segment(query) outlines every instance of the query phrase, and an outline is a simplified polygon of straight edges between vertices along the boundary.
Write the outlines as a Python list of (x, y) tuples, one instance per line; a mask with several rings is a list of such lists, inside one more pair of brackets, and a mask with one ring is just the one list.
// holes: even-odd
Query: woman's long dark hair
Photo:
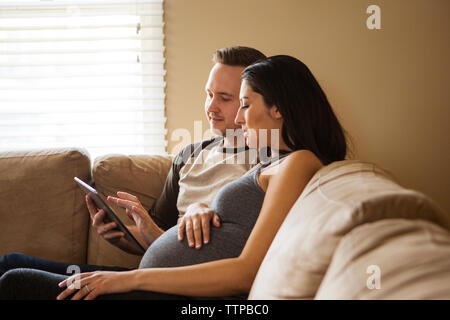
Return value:
[(295, 150), (307, 149), (314, 153), (324, 165), (337, 161), (345, 159), (347, 151), (347, 146), (344, 131), (332, 109), (325, 94), (307, 66), (297, 59), (286, 55), (278, 55), (257, 62), (244, 69), (242, 77), (253, 90), (262, 95), (265, 103), (269, 107), (275, 105), (283, 118), (282, 137), (284, 141), (290, 149)]

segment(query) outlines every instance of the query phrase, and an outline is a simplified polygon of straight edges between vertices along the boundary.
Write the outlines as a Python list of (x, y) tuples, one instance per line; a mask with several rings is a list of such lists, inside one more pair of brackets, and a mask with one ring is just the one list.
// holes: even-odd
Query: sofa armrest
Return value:
[(1, 228), (0, 239), (0, 255), (13, 252), (19, 252), (45, 259), (71, 263), (86, 263), (87, 242), (89, 215), (84, 200), (84, 194), (73, 180), (74, 175), (86, 181), (90, 181), (90, 160), (88, 155), (84, 150), (76, 149), (50, 149), (46, 150), (13, 152), (0, 152), (0, 224)]
[(326, 300), (378, 300), (382, 299), (393, 300), (445, 300), (450, 299), (450, 233), (445, 229), (429, 221), (422, 220), (394, 219), (385, 219), (376, 222), (364, 224), (354, 229), (342, 238), (333, 255), (332, 261), (319, 288), (315, 299)]
[[(117, 191), (125, 191), (138, 197), (144, 207), (148, 210), (158, 198), (163, 188), (166, 178), (171, 166), (172, 159), (170, 156), (148, 155), (107, 155), (95, 159), (92, 171), (95, 186), (100, 195), (105, 198), (109, 195), (116, 196)], [(133, 268), (138, 266), (141, 257), (128, 254), (112, 245), (100, 237), (92, 226), (89, 233), (88, 256), (88, 264), (119, 266)], [(129, 225), (133, 223), (128, 217), (123, 209), (114, 205), (110, 205), (113, 209), (124, 223), (124, 224)]]

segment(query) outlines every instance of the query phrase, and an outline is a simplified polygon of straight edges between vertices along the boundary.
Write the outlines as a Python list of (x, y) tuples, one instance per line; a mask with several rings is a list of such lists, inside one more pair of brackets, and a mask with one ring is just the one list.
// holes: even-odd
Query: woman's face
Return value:
[(235, 123), (242, 126), (246, 143), (251, 148), (273, 147), (277, 149), (280, 144), (282, 121), (282, 117), (275, 106), (266, 106), (263, 99), (263, 96), (253, 90), (251, 86), (244, 80), (241, 85), (240, 94), (240, 105), (235, 119)]

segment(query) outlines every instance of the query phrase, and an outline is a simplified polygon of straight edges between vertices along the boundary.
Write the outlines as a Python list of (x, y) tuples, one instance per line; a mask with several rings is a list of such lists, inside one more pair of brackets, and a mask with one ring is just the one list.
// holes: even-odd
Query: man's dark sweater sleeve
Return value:
[(161, 229), (166, 230), (177, 224), (178, 217), (179, 213), (177, 207), (177, 202), (179, 191), (179, 182), (180, 178), (179, 173), (182, 168), (198, 150), (195, 150), (202, 147), (202, 143), (195, 143), (187, 146), (179, 153), (174, 157), (171, 168), (166, 179), (162, 192), (160, 196), (149, 211), (151, 217), (154, 221)]
[(159, 198), (157, 199), (149, 212), (151, 217), (154, 221), (161, 229), (166, 230), (177, 224), (178, 216), (177, 201), (179, 190), (179, 171), (182, 166), (177, 159), (180, 155), (177, 155), (172, 163), (172, 166), (169, 172), (167, 177), (161, 194)]

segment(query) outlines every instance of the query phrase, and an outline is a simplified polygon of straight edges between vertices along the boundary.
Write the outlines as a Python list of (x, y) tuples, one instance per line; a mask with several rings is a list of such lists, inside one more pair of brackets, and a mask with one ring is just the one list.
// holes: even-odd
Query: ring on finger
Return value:
[(87, 291), (87, 293), (90, 293), (91, 291), (88, 286), (88, 284), (86, 284), (85, 287)]

